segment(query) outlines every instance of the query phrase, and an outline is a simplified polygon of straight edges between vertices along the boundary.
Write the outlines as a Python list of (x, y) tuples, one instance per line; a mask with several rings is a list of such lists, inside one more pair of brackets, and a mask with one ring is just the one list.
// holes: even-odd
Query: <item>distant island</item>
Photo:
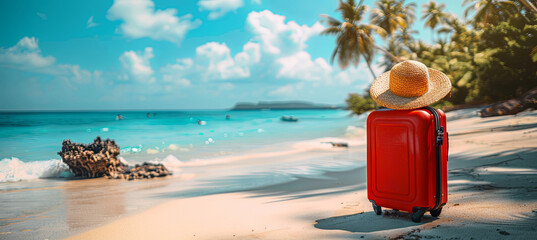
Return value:
[(344, 109), (345, 107), (341, 105), (339, 106), (335, 105), (323, 104), (317, 104), (309, 102), (301, 101), (273, 101), (271, 102), (261, 101), (257, 103), (253, 103), (245, 102), (237, 103), (231, 110), (273, 110), (281, 110), (312, 109)]

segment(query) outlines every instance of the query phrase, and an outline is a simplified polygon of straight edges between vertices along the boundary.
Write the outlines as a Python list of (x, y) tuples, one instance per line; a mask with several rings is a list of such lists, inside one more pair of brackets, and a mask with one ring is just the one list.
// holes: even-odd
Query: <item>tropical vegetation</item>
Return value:
[[(445, 10), (445, 6), (434, 1), (423, 4), (421, 19), (425, 21), (424, 26), (416, 26), (421, 30), (427, 28), (434, 32), (432, 42), (416, 38), (417, 31), (413, 27), (416, 5), (402, 0), (378, 0), (370, 11), (363, 1), (357, 3), (353, 0), (340, 1), (338, 10), (343, 20), (325, 15), (320, 16), (327, 27), (322, 34), (336, 36), (336, 47), (332, 55), (332, 62), (337, 58), (340, 68), (347, 68), (351, 64), (356, 67), (363, 58), (375, 79), (371, 65), (376, 63), (388, 70), (402, 60), (417, 60), (432, 68), (438, 69), (446, 74), (452, 82), (453, 88), (451, 94), (437, 104), (437, 107), (479, 102), (493, 102), (513, 98), (532, 88), (537, 86), (537, 9), (533, 0), (466, 0), (462, 3), (465, 8), (464, 15), (460, 17)], [(376, 107), (365, 91), (366, 95), (350, 94), (346, 101), (350, 109), (357, 115)], [(369, 24), (365, 20), (367, 14), (370, 18)]]

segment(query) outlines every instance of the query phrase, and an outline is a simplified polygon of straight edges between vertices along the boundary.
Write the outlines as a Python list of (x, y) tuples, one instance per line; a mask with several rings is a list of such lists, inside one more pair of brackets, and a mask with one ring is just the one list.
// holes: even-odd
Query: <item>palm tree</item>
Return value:
[(468, 40), (463, 41), (464, 36), (462, 35), (469, 34), (468, 31), (467, 23), (461, 20), (455, 16), (452, 16), (448, 18), (446, 22), (447, 24), (441, 28), (438, 32), (440, 33), (443, 32), (451, 34), (451, 42), (454, 43), (456, 48), (460, 50), (468, 47)]
[(516, 6), (513, 1), (503, 0), (464, 0), (463, 5), (471, 4), (467, 8), (464, 13), (465, 18), (467, 17), (470, 11), (475, 11), (474, 22), (476, 26), (480, 25), (487, 26), (490, 24), (494, 25), (500, 21), (507, 19), (512, 13), (517, 11)]
[(423, 4), (422, 8), (424, 9), (423, 12), (422, 20), (426, 20), (425, 22), (425, 26), (430, 28), (432, 29), (434, 35), (434, 29), (435, 29), (437, 25), (445, 23), (446, 18), (446, 14), (443, 11), (444, 7), (445, 9), (445, 4), (437, 4), (436, 2), (432, 1), (427, 4)]
[(321, 34), (324, 35), (337, 35), (336, 46), (333, 52), (331, 59), (332, 64), (337, 56), (338, 62), (342, 69), (348, 67), (351, 63), (356, 67), (359, 63), (361, 58), (364, 58), (370, 71), (374, 78), (377, 78), (371, 67), (371, 63), (377, 48), (374, 41), (373, 33), (376, 33), (383, 37), (386, 37), (386, 31), (380, 27), (370, 24), (360, 23), (364, 15), (367, 10), (367, 6), (362, 5), (363, 0), (357, 5), (354, 0), (348, 0), (345, 2), (340, 1), (337, 11), (342, 14), (343, 22), (327, 15), (320, 15), (327, 27)]
[[(389, 39), (386, 51), (385, 53), (384, 51), (382, 63), (380, 65), (384, 67), (384, 71), (388, 71), (396, 64), (402, 59), (406, 60), (410, 59), (410, 54), (409, 52), (405, 50), (404, 45), (400, 44), (400, 42), (396, 39)], [(399, 57), (397, 58), (393, 58), (394, 55)]]
[(403, 28), (399, 33), (396, 33), (395, 38), (398, 42), (402, 42), (406, 45), (409, 41), (410, 42), (414, 41), (414, 36), (413, 38), (412, 34), (417, 34), (418, 32), (418, 31), (407, 28)]
[(413, 22), (414, 14), (415, 3), (404, 4), (404, 0), (383, 0), (376, 2), (376, 8), (372, 9), (370, 18), (372, 23), (382, 28), (393, 38), (394, 33), (398, 28), (405, 29)]
[(407, 22), (409, 26), (414, 22), (415, 18), (415, 13), (416, 3), (414, 3), (404, 4), (405, 0), (400, 0), (399, 3), (400, 9), (401, 7), (401, 12), (404, 13), (405, 16), (404, 17)]
[[(437, 42), (440, 41), (447, 42), (450, 35), (451, 34), (453, 33), (454, 29), (452, 28), (448, 25), (443, 25), (437, 32), (439, 40), (438, 38)], [(446, 36), (444, 37), (446, 38), (442, 39), (442, 35)]]

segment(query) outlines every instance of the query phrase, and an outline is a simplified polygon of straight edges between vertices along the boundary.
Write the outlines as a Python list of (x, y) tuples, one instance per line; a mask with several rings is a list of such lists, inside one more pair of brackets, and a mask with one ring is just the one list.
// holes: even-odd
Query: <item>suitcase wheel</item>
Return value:
[(413, 214), (412, 212), (411, 217), (412, 221), (417, 223), (421, 222), (421, 219), (427, 210), (427, 208), (424, 208), (417, 207), (413, 208)]
[(443, 207), (439, 208), (435, 210), (431, 210), (430, 212), (431, 216), (436, 217), (437, 217), (441, 214), (442, 208)]
[(377, 215), (381, 215), (382, 213), (382, 207), (376, 205), (375, 202), (372, 202), (372, 205), (374, 210)]

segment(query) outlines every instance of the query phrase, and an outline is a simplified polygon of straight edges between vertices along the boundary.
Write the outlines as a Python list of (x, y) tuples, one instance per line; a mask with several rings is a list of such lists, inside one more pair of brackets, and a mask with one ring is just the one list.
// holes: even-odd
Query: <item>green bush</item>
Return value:
[(374, 101), (368, 96), (362, 96), (352, 92), (346, 100), (347, 105), (350, 111), (351, 110), (354, 114), (358, 115), (370, 110), (376, 109), (376, 105)]

